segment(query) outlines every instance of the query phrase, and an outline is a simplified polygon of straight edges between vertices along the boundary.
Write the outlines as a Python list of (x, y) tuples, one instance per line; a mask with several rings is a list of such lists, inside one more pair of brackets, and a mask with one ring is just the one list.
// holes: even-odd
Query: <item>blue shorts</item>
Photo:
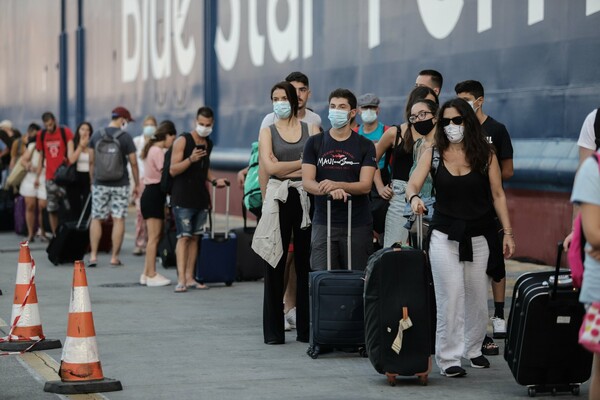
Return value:
[(176, 206), (173, 209), (175, 218), (176, 228), (176, 238), (184, 237), (199, 236), (204, 232), (204, 226), (207, 220), (208, 210), (204, 209), (183, 208)]

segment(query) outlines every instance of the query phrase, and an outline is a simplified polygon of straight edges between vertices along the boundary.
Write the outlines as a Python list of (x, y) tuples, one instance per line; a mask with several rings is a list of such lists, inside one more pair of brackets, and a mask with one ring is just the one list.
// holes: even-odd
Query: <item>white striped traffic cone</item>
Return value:
[(52, 381), (45, 384), (44, 391), (62, 394), (74, 394), (104, 392), (123, 390), (120, 381), (104, 377), (100, 363), (86, 275), (83, 261), (76, 261), (74, 267), (73, 284), (69, 312), (67, 335), (63, 350), (59, 375), (62, 381)]
[(28, 242), (21, 242), (20, 249), (17, 274), (11, 320), (11, 327), (8, 336), (0, 339), (0, 350), (12, 352), (20, 352), (52, 349), (61, 347), (60, 341), (47, 339), (44, 337), (39, 311), (37, 294), (35, 282), (35, 263), (31, 256)]

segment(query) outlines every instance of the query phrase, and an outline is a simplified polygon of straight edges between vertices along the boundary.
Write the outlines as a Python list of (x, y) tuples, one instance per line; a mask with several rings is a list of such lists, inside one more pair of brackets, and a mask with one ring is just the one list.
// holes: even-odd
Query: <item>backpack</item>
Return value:
[[(161, 173), (160, 188), (163, 193), (167, 194), (171, 194), (172, 189), (173, 185), (173, 177), (170, 173), (171, 158), (172, 152), (172, 146), (166, 151), (163, 166)], [(190, 140), (193, 140), (191, 134), (187, 133), (182, 134), (186, 141), (186, 147)]]
[[(580, 211), (574, 221), (572, 238), (568, 249), (567, 256), (569, 266), (570, 266), (573, 283), (575, 287), (580, 288), (582, 284), (584, 268), (586, 238), (583, 231), (582, 222), (582, 216)], [(592, 155), (598, 164), (600, 170), (600, 159), (597, 152)]]
[(262, 208), (262, 195), (259, 182), (259, 167), (258, 142), (253, 142), (252, 144), (247, 174), (244, 182), (243, 199), (244, 206), (249, 210), (258, 209)]
[(104, 128), (102, 129), (100, 138), (96, 143), (94, 149), (94, 175), (98, 181), (116, 181), (121, 179), (124, 174), (125, 168), (121, 146), (119, 139), (125, 132), (119, 129), (114, 135), (109, 135)]

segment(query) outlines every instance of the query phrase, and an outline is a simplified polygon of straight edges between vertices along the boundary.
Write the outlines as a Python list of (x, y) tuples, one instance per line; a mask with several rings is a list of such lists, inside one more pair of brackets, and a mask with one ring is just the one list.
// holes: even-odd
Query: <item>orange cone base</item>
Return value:
[(122, 385), (120, 381), (108, 378), (105, 378), (101, 380), (87, 381), (73, 382), (53, 381), (45, 382), (44, 391), (59, 394), (82, 394), (106, 392), (117, 391), (123, 390)]
[[(3, 351), (15, 352), (19, 352), (27, 350), (29, 352), (45, 350), (60, 348), (62, 347), (60, 340), (54, 339), (44, 339), (36, 343), (36, 341), (9, 341), (0, 343), (0, 350)], [(27, 349), (34, 344), (36, 344), (28, 350)]]

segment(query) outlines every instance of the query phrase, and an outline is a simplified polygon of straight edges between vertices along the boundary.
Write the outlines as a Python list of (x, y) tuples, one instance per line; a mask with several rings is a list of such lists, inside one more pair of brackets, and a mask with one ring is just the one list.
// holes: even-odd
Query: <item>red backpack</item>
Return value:
[[(586, 238), (583, 231), (581, 211), (576, 216), (573, 226), (573, 236), (568, 250), (567, 257), (570, 268), (573, 281), (575, 287), (580, 288), (582, 284), (584, 268)], [(600, 157), (597, 152), (592, 154), (599, 166), (599, 172), (600, 170)]]

